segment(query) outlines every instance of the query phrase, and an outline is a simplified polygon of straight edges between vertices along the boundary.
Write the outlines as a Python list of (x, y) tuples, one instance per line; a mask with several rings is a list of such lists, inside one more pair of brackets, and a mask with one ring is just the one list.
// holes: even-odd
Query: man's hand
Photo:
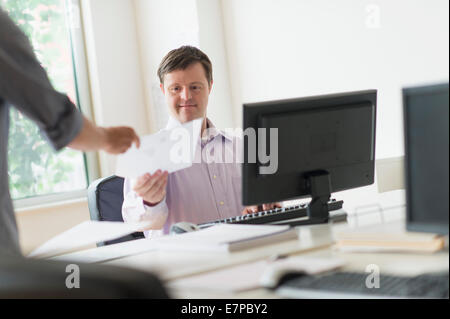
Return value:
[(168, 172), (166, 171), (162, 172), (159, 170), (152, 175), (148, 173), (143, 175), (138, 178), (133, 188), (137, 195), (143, 198), (146, 204), (150, 206), (154, 206), (163, 200), (166, 194), (166, 189), (168, 177)]
[(136, 148), (140, 146), (140, 142), (139, 138), (133, 129), (129, 127), (121, 127), (113, 127), (103, 128), (104, 133), (105, 137), (105, 141), (102, 149), (107, 152), (111, 154), (116, 154), (123, 153), (129, 149), (134, 142), (136, 144)]
[(282, 207), (280, 203), (269, 203), (261, 205), (257, 206), (249, 206), (245, 207), (241, 214), (243, 215), (255, 213), (260, 211), (272, 209), (276, 208), (280, 208)]

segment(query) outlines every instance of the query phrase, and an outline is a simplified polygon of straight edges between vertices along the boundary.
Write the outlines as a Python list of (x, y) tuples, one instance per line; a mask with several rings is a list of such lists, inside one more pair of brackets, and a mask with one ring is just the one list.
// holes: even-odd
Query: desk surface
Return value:
[[(382, 273), (409, 275), (414, 275), (426, 272), (449, 270), (449, 259), (448, 248), (439, 252), (431, 254), (419, 253), (349, 253), (336, 250), (333, 246), (336, 232), (368, 224), (378, 225), (382, 223), (397, 223), (401, 226), (403, 222), (404, 207), (396, 211), (391, 211), (388, 219), (377, 213), (354, 218), (350, 217), (348, 223), (318, 225), (297, 227), (298, 239), (231, 253), (199, 253), (175, 251), (163, 251), (153, 250), (103, 262), (105, 264), (138, 269), (155, 273), (166, 282), (169, 289), (174, 297), (179, 298), (276, 298), (279, 297), (269, 290), (259, 287), (247, 290), (229, 290), (219, 291), (213, 287), (209, 289), (192, 287), (178, 284), (186, 279), (203, 274), (211, 274), (238, 266), (265, 260), (274, 255), (281, 255), (330, 258), (342, 259), (345, 263), (341, 270), (364, 272), (369, 264), (376, 264)], [(128, 250), (135, 245), (145, 244), (145, 240), (116, 244), (118, 249)], [(96, 249), (105, 251), (104, 247)], [(96, 253), (95, 249), (90, 253)]]
[[(441, 271), (449, 269), (449, 257), (448, 250), (432, 254), (415, 254), (407, 253), (403, 254), (383, 253), (342, 253), (329, 247), (301, 253), (301, 257), (328, 257), (339, 258), (345, 261), (345, 265), (339, 270), (347, 271), (365, 272), (367, 266), (373, 264), (379, 267), (381, 273), (404, 275), (415, 275), (427, 272)], [(246, 291), (231, 292), (220, 292), (213, 290), (209, 291), (184, 287), (180, 288), (177, 287), (177, 279), (168, 282), (174, 296), (178, 298), (190, 298), (188, 299), (203, 298), (280, 298), (276, 294), (267, 289), (259, 288)], [(300, 254), (292, 254), (295, 256)]]
[[(181, 298), (279, 298), (272, 291), (263, 288), (259, 288), (243, 291), (219, 291), (213, 287), (211, 290), (185, 286), (181, 288), (177, 286), (178, 282), (190, 276), (215, 272), (235, 266), (266, 259), (276, 254), (281, 255), (330, 258), (339, 258), (346, 263), (340, 270), (364, 272), (367, 266), (373, 264), (377, 265), (382, 273), (405, 275), (414, 275), (426, 272), (449, 270), (449, 259), (448, 248), (436, 253), (349, 253), (336, 250), (333, 246), (336, 232), (353, 226), (348, 223), (332, 224), (297, 227), (299, 239), (232, 253), (199, 253), (150, 251), (145, 253), (105, 262), (106, 264), (136, 268), (145, 271), (155, 272), (166, 282), (174, 297)], [(401, 211), (396, 218), (391, 214), (393, 220), (388, 223), (404, 224)], [(363, 220), (359, 218), (359, 224)]]

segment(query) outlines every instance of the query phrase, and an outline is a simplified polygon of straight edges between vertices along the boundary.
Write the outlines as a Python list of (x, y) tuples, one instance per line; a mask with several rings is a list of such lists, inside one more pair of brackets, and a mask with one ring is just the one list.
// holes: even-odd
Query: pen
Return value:
[(275, 254), (270, 256), (269, 256), (267, 260), (269, 262), (273, 262), (278, 260), (287, 258), (289, 256), (285, 254)]

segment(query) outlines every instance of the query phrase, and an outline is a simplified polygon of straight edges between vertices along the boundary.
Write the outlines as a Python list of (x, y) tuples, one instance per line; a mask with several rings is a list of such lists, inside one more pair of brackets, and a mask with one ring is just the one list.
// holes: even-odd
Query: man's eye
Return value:
[(191, 90), (200, 90), (201, 88), (201, 86), (193, 86), (192, 85)]
[(178, 92), (180, 88), (178, 87), (174, 87), (170, 89), (172, 90), (170, 91), (174, 92)]

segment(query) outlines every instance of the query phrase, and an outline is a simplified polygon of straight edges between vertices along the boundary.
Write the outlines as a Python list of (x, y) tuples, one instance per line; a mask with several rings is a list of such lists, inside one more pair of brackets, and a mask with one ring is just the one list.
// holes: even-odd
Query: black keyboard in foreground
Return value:
[(275, 292), (282, 296), (292, 298), (435, 298), (449, 298), (449, 271), (444, 272), (425, 274), (410, 277), (404, 276), (384, 275), (380, 274), (379, 281), (379, 288), (368, 288), (365, 283), (370, 273), (336, 272), (319, 275), (294, 275), (282, 281)]
[[(267, 224), (288, 225), (295, 226), (295, 223), (307, 217), (307, 204), (302, 204), (293, 206), (273, 209), (245, 215), (241, 215), (229, 218), (217, 220), (197, 225), (201, 228), (204, 228), (223, 223), (230, 224)], [(334, 222), (345, 221), (347, 216), (345, 212), (333, 214), (332, 212), (342, 209), (343, 201), (337, 201), (333, 199), (328, 202), (328, 209), (330, 212), (330, 217)]]

